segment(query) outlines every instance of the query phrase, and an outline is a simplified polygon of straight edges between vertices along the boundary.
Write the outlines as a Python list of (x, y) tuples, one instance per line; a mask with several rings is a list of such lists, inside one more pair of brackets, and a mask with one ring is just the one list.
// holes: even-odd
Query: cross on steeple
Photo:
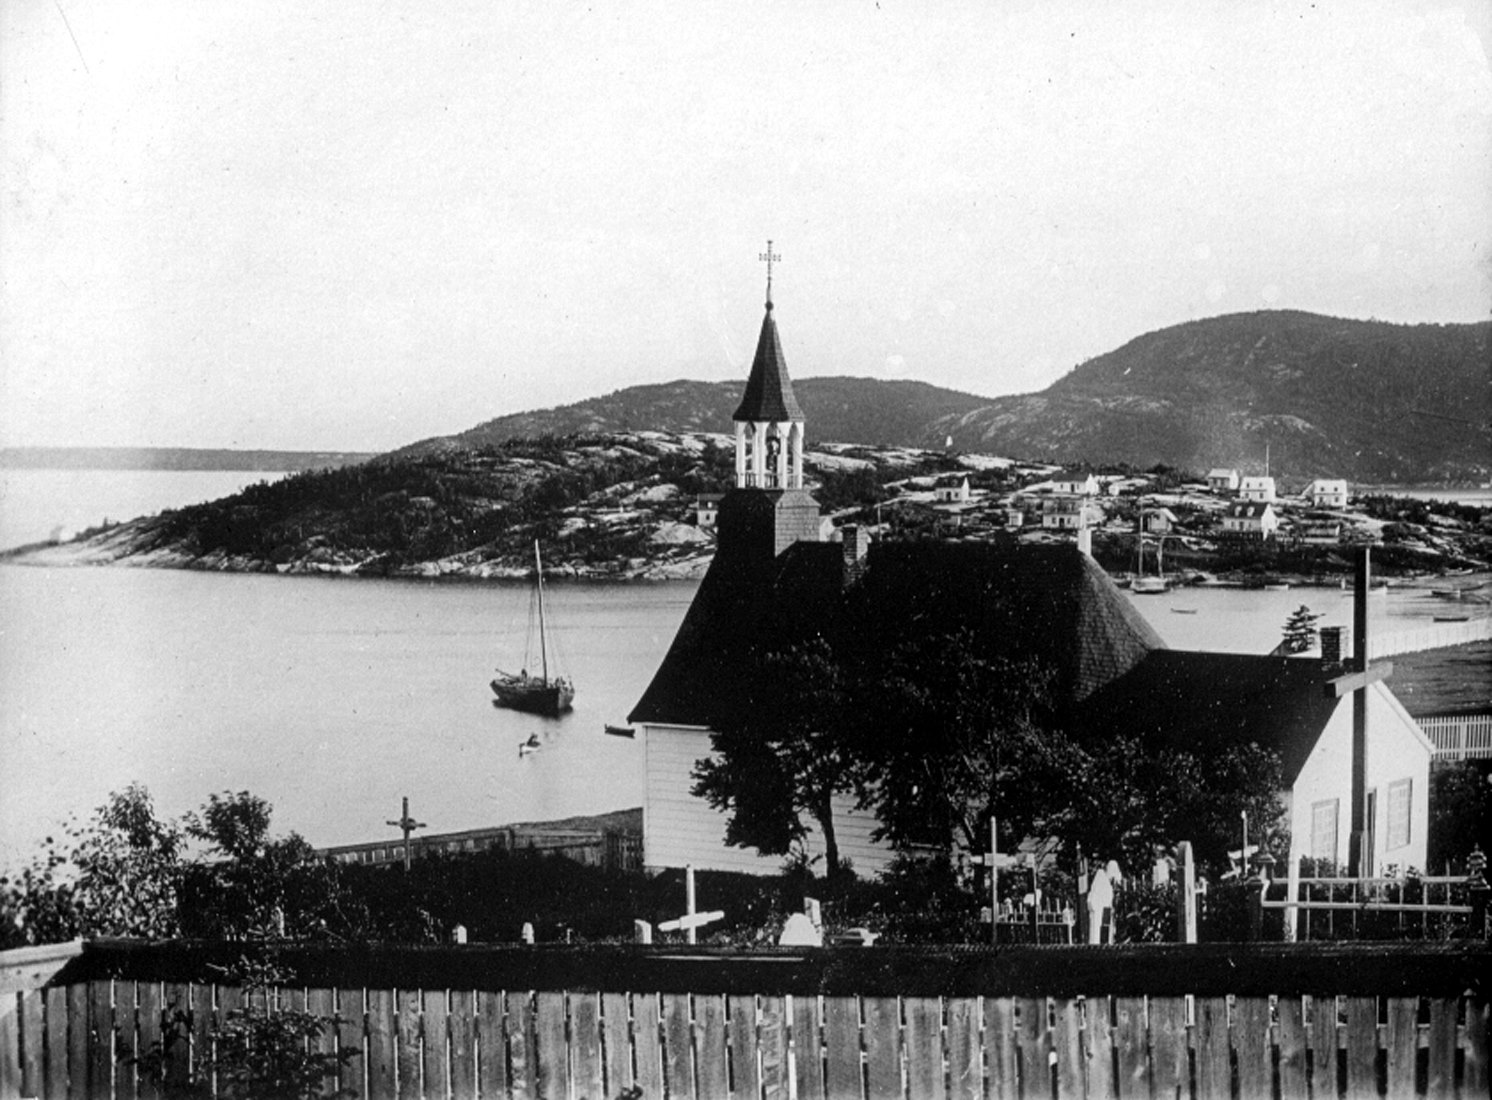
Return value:
[(759, 255), (759, 261), (767, 263), (767, 282), (766, 305), (768, 309), (772, 308), (771, 292), (772, 276), (772, 263), (781, 261), (781, 256), (772, 252), (772, 242), (769, 238), (767, 245), (767, 250)]

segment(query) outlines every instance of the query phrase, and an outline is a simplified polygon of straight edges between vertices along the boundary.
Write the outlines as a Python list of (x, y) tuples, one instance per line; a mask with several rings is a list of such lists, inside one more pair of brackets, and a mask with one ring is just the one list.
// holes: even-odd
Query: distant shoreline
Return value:
[(288, 451), (220, 448), (130, 447), (8, 447), (0, 448), (0, 469), (187, 471), (288, 472), (352, 465), (376, 457), (374, 452), (313, 451)]

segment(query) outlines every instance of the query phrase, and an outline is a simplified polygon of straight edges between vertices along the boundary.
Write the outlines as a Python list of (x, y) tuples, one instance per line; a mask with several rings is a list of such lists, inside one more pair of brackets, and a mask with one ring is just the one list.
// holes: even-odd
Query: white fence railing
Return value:
[[(1399, 631), (1369, 638), (1368, 649), (1369, 658), (1375, 660), (1399, 654), (1459, 645), (1492, 639), (1492, 616), (1470, 619), (1466, 621), (1438, 623), (1420, 629)], [(1350, 645), (1344, 637), (1344, 646)]]
[(1429, 716), (1416, 718), (1417, 724), (1434, 745), (1434, 760), (1455, 760), (1492, 758), (1492, 712), (1482, 714)]

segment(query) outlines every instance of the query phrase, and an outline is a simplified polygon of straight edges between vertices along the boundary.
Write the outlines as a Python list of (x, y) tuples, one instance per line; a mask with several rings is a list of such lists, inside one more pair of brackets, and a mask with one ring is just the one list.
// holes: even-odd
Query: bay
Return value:
[[(272, 802), (276, 831), (296, 830), (318, 847), (389, 836), (403, 796), (432, 833), (624, 808), (642, 803), (642, 745), (604, 732), (605, 723), (622, 723), (659, 664), (693, 596), (694, 583), (548, 586), (560, 665), (578, 685), (574, 712), (556, 721), (491, 707), (488, 683), (495, 664), (513, 667), (524, 658), (530, 592), (514, 585), (224, 574), (130, 568), (0, 568), (0, 867), (30, 854), (70, 813), (85, 814), (132, 780), (147, 785), (161, 814), (174, 816), (201, 805), (213, 792), (247, 790)], [(516, 747), (535, 732), (544, 747), (520, 758)]]

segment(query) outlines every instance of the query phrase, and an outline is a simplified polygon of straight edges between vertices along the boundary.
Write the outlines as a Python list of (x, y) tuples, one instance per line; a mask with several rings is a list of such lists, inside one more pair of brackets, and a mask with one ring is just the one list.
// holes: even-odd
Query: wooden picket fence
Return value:
[[(296, 973), (296, 985), (277, 992), (275, 1001), (339, 1018), (325, 1046), (357, 1049), (337, 1084), (368, 1098), (757, 1098), (763, 1100), (863, 1098), (1312, 1097), (1488, 1097), (1488, 975), (1492, 956), (1486, 945), (1269, 945), (973, 948), (860, 948), (751, 951), (635, 948), (277, 949), (276, 961)], [(155, 1096), (126, 1060), (158, 1038), (164, 1016), (189, 1009), (193, 1050), (200, 1056), (215, 1020), (240, 1003), (240, 991), (206, 979), (243, 948), (195, 944), (142, 945), (116, 941), (83, 944), (52, 968), (0, 952), (0, 1097), (120, 1099)]]

